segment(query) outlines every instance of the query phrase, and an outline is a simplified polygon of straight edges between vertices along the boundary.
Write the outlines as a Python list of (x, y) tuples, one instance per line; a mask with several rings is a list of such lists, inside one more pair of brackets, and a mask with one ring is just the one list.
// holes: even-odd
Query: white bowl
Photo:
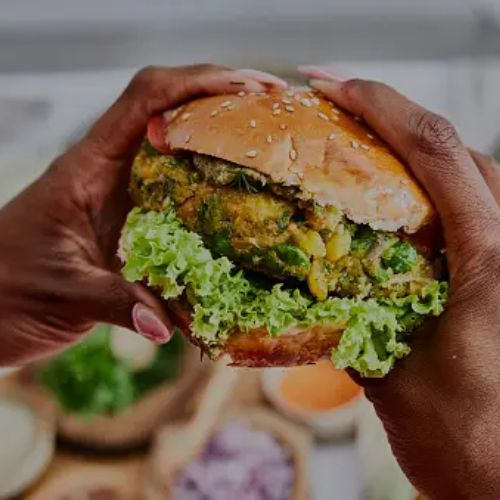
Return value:
[(284, 397), (281, 388), (281, 382), (288, 368), (271, 368), (263, 371), (261, 378), (262, 388), (266, 398), (276, 409), (286, 416), (308, 427), (313, 433), (317, 437), (321, 439), (344, 439), (353, 436), (355, 430), (359, 408), (365, 398), (362, 391), (346, 402), (329, 410), (314, 410), (305, 408), (292, 403)]
[(9, 498), (20, 494), (23, 490), (37, 479), (49, 464), (53, 455), (55, 436), (53, 422), (43, 414), (39, 414), (27, 404), (23, 402), (2, 397), (0, 403), (0, 498)]

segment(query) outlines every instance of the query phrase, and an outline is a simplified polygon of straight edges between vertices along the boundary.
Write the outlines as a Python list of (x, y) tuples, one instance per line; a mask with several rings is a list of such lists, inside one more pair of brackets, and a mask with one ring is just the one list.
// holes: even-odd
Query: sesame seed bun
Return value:
[(435, 211), (429, 199), (409, 172), (381, 140), (360, 121), (335, 106), (317, 93), (305, 90), (292, 89), (268, 94), (244, 94), (209, 97), (192, 101), (173, 113), (173, 118), (166, 127), (153, 120), (148, 132), (149, 138), (155, 147), (165, 152), (184, 150), (213, 156), (251, 168), (269, 177), (273, 182), (299, 186), (304, 193), (319, 204), (337, 206), (352, 222), (368, 224), (375, 230), (415, 232), (435, 219)]

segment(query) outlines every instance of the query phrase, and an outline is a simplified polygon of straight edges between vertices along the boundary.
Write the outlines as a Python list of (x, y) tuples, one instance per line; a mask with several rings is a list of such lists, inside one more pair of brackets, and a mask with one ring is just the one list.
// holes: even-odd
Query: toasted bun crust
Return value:
[(153, 121), (148, 131), (153, 143), (158, 148), (158, 136), (163, 151), (186, 150), (218, 157), (256, 170), (268, 176), (273, 182), (300, 186), (303, 191), (318, 203), (336, 206), (354, 222), (368, 224), (374, 229), (392, 231), (402, 229), (408, 233), (413, 233), (433, 219), (435, 214), (432, 204), (415, 180), (381, 140), (375, 137), (365, 125), (350, 115), (335, 108), (331, 102), (311, 91), (294, 89), (276, 93), (209, 97), (190, 102), (173, 114), (173, 118), (166, 127), (162, 122)]
[[(343, 330), (326, 325), (318, 324), (307, 329), (284, 333), (275, 337), (271, 337), (264, 327), (246, 332), (234, 333), (220, 348), (220, 354), (229, 359), (229, 364), (242, 367), (279, 367), (303, 365), (316, 362), (321, 359), (329, 356), (332, 348), (337, 346)], [(213, 359), (214, 357), (209, 347), (193, 336), (190, 328), (191, 316), (187, 304), (180, 300), (169, 302), (169, 308), (173, 314), (176, 323), (186, 336), (206, 354)]]

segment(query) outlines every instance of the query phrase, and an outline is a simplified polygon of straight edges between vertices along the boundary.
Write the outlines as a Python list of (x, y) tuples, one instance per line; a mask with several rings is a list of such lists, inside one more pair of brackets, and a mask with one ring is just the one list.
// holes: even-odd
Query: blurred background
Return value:
[[(111, 103), (137, 69), (147, 64), (170, 65), (210, 62), (241, 68), (261, 68), (298, 82), (295, 67), (300, 64), (329, 64), (348, 76), (383, 80), (434, 111), (444, 114), (455, 123), (468, 145), (493, 154), (500, 146), (500, 2), (496, 0), (296, 0), (94, 0), (75, 2), (64, 0), (2, 0), (0, 22), (0, 203), (4, 203), (37, 175)], [(44, 367), (31, 367), (23, 373), (0, 379), (3, 396), (0, 402), (0, 498), (170, 498), (172, 488), (167, 479), (170, 468), (160, 431), (172, 421), (187, 423), (197, 411), (211, 381), (219, 388), (218, 367), (193, 364), (187, 346), (161, 353), (131, 339), (128, 333), (101, 328), (78, 350)], [(266, 498), (353, 499), (415, 499), (417, 495), (399, 472), (375, 416), (358, 391), (340, 374), (323, 367), (300, 378), (325, 388), (317, 398), (303, 398), (311, 392), (307, 384), (297, 393), (287, 393), (283, 372), (238, 372), (248, 390), (248, 400), (241, 401), (229, 387), (220, 402), (217, 422), (205, 432), (205, 445), (227, 426), (224, 417), (249, 406), (264, 409), (280, 420), (277, 425), (245, 423), (263, 429), (282, 446), (292, 471), (293, 486)], [(303, 476), (310, 487), (305, 494), (297, 484)], [(245, 442), (241, 429), (235, 431), (235, 443)], [(176, 499), (198, 498), (176, 490)], [(163, 370), (166, 359), (175, 369)]]

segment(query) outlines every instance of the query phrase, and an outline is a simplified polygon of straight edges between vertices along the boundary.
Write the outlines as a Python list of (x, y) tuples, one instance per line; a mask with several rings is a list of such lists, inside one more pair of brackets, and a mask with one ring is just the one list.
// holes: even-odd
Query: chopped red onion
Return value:
[(274, 437), (264, 431), (253, 429), (242, 423), (234, 423), (229, 425), (212, 439), (201, 456), (188, 465), (175, 482), (172, 499), (177, 500), (284, 500), (289, 499), (293, 484), (293, 466), (289, 455)]

